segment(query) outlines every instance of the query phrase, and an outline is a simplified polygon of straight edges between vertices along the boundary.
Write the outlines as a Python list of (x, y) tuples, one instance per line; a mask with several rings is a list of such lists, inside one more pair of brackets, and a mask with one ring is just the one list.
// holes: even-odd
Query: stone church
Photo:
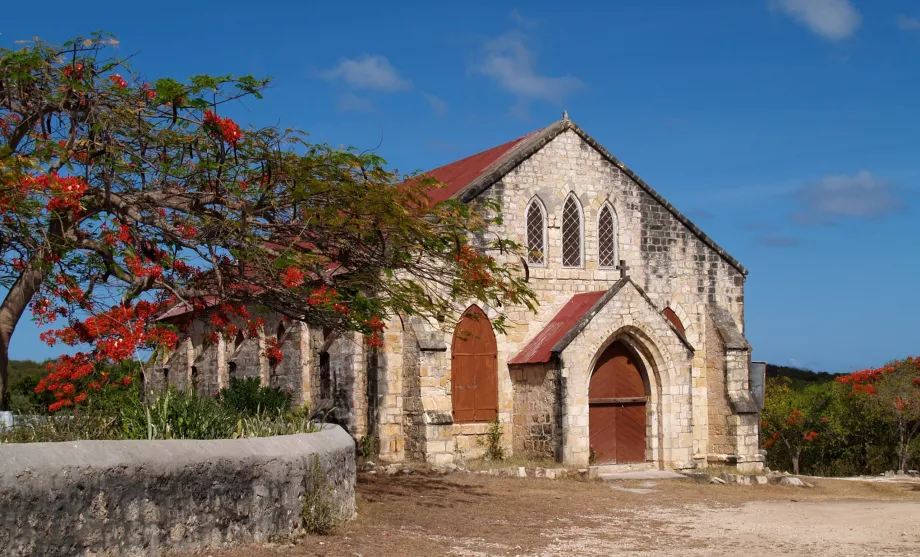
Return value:
[[(167, 384), (213, 394), (234, 377), (261, 377), (261, 382), (293, 391), (295, 400), (345, 427), (358, 440), (370, 435), (381, 461), (398, 462), (408, 460), (442, 463), (481, 456), (488, 423), (498, 418), (508, 451), (517, 456), (554, 459), (566, 465), (626, 464), (683, 470), (717, 464), (749, 471), (763, 467), (759, 447), (759, 405), (751, 390), (751, 349), (744, 335), (744, 287), (747, 270), (651, 187), (566, 116), (551, 126), (428, 172), (447, 186), (431, 193), (433, 200), (491, 198), (500, 205), (504, 219), (497, 233), (529, 247), (529, 281), (540, 303), (536, 313), (523, 308), (502, 308), (508, 319), (505, 335), (496, 333), (490, 323), (497, 310), (471, 299), (467, 310), (448, 324), (430, 323), (417, 318), (388, 322), (382, 349), (372, 347), (358, 334), (340, 334), (270, 316), (259, 336), (204, 342), (208, 323), (195, 323), (177, 350), (151, 363), (144, 377), (150, 390)], [(278, 339), (284, 360), (272, 366), (264, 352), (269, 335)], [(181, 311), (164, 316), (174, 320)]]

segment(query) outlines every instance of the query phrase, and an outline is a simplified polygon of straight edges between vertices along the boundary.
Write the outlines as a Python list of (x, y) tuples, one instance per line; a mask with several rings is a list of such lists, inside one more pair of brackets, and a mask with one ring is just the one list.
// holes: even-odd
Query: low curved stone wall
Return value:
[(318, 433), (241, 440), (101, 441), (19, 444), (0, 444), (0, 554), (56, 556), (87, 555), (155, 555), (164, 549), (189, 550), (265, 540), (301, 533), (305, 491), (319, 486), (338, 519), (351, 519), (355, 513), (355, 451), (353, 439), (338, 426), (327, 425)]

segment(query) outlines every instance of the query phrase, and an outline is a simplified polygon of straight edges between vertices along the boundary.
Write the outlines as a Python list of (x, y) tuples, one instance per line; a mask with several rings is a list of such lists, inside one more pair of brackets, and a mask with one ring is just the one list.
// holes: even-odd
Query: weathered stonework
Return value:
[[(744, 337), (744, 268), (637, 176), (570, 121), (560, 121), (526, 138), (453, 194), (463, 201), (489, 198), (502, 209), (503, 221), (484, 237), (500, 236), (525, 243), (525, 209), (536, 199), (545, 212), (545, 263), (529, 266), (529, 282), (540, 304), (534, 313), (523, 307), (501, 307), (506, 320), (506, 333), (497, 335), (498, 419), (505, 433), (502, 441), (507, 451), (523, 456), (552, 457), (567, 464), (584, 465), (589, 460), (588, 383), (601, 351), (617, 340), (628, 346), (647, 374), (646, 460), (650, 465), (684, 469), (716, 462), (755, 470), (763, 459), (758, 453), (759, 409), (750, 396), (750, 347)], [(407, 459), (438, 463), (483, 455), (487, 423), (454, 423), (452, 395), (452, 335), (459, 313), (436, 323), (413, 318), (389, 320), (381, 349), (372, 352), (359, 337), (328, 335), (316, 327), (286, 328), (279, 339), (285, 362), (272, 371), (264, 357), (264, 335), (276, 330), (277, 322), (266, 319), (265, 333), (234, 348), (232, 339), (221, 340), (228, 348), (214, 351), (217, 360), (199, 343), (203, 330), (158, 365), (170, 367), (169, 383), (181, 388), (193, 382), (208, 390), (226, 383), (222, 376), (233, 362), (236, 370), (301, 394), (299, 401), (324, 411), (356, 437), (375, 437), (381, 461), (398, 462)], [(601, 301), (547, 362), (511, 366), (507, 363), (532, 341), (575, 294), (607, 291)], [(579, 202), (583, 235), (582, 264), (574, 268), (562, 266), (562, 209), (569, 196)], [(619, 269), (599, 265), (599, 217), (604, 206), (614, 211), (616, 258), (627, 261), (626, 280)], [(475, 300), (458, 302), (459, 310), (477, 304), (491, 320), (499, 312)], [(661, 315), (668, 307), (678, 319), (679, 327)], [(177, 370), (195, 364), (195, 381), (189, 369)], [(154, 369), (150, 386), (158, 387)]]
[(310, 488), (319, 487), (323, 492), (317, 495), (338, 520), (355, 516), (355, 456), (353, 440), (339, 428), (331, 425), (318, 433), (253, 439), (199, 441), (185, 440), (155, 441), (89, 441), (0, 445), (0, 509), (0, 546), (8, 556), (158, 555), (168, 550), (191, 551), (267, 541), (301, 534), (305, 496)]

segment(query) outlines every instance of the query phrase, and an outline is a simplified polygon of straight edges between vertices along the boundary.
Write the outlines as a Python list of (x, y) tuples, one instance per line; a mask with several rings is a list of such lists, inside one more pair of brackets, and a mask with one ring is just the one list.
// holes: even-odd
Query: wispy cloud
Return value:
[(442, 99), (434, 95), (427, 93), (423, 93), (423, 95), (430, 105), (432, 109), (437, 115), (442, 116), (446, 114), (448, 106), (446, 102)]
[(378, 91), (393, 92), (411, 89), (411, 83), (401, 77), (397, 71), (390, 63), (386, 57), (379, 55), (366, 55), (355, 59), (343, 58), (335, 68), (321, 72), (321, 76), (330, 81), (340, 80), (355, 88)]
[(812, 224), (821, 220), (830, 221), (837, 217), (878, 218), (898, 211), (904, 208), (904, 202), (898, 195), (890, 182), (874, 176), (869, 171), (863, 171), (853, 176), (839, 175), (828, 176), (804, 186), (794, 194), (804, 211), (794, 214), (793, 218), (801, 223), (811, 220)]
[(515, 8), (509, 13), (509, 17), (513, 22), (522, 27), (535, 27), (536, 23), (532, 20), (523, 16), (517, 8)]
[(920, 19), (900, 14), (897, 18), (897, 24), (900, 29), (906, 31), (920, 31)]
[(774, 235), (770, 235), (768, 236), (762, 236), (755, 239), (756, 243), (761, 246), (783, 248), (790, 248), (800, 246), (800, 240), (794, 237)]
[(337, 103), (338, 110), (342, 112), (360, 111), (371, 112), (375, 111), (375, 107), (371, 101), (365, 98), (350, 92), (346, 92), (339, 97)]
[(799, 23), (805, 25), (814, 33), (830, 41), (838, 41), (852, 36), (861, 23), (861, 17), (859, 13), (849, 0), (770, 0), (769, 5), (772, 9), (781, 11)]
[(513, 110), (519, 114), (526, 113), (528, 102), (536, 100), (559, 104), (570, 94), (585, 87), (583, 82), (576, 77), (568, 75), (553, 77), (542, 75), (537, 72), (535, 55), (526, 44), (526, 37), (521, 33), (514, 30), (486, 43), (484, 47), (484, 56), (475, 69), (480, 73), (490, 77), (502, 88), (517, 98), (518, 104)]

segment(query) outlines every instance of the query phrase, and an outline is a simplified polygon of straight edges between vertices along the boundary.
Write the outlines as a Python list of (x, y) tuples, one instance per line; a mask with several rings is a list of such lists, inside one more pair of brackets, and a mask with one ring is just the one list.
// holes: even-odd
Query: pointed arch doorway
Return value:
[(615, 341), (602, 354), (595, 366), (589, 382), (589, 429), (590, 445), (596, 464), (646, 463), (646, 429), (648, 400), (644, 368), (640, 360), (620, 341)]

